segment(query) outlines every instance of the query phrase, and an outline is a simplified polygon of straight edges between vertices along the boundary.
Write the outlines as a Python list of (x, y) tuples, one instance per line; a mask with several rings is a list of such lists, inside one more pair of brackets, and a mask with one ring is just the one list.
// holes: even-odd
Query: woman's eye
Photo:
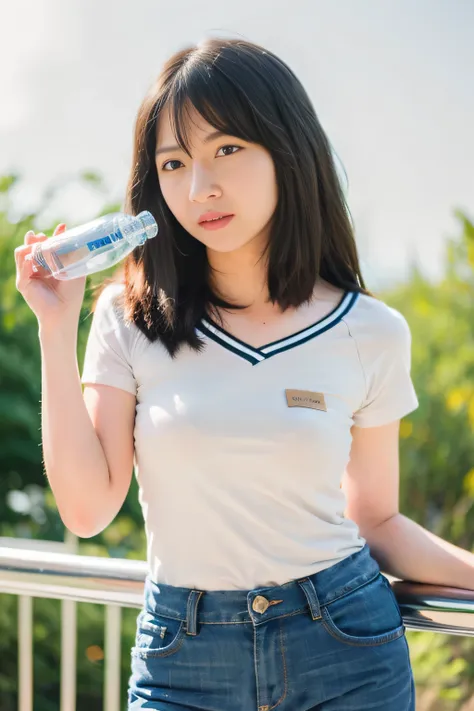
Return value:
[(175, 170), (174, 168), (168, 169), (167, 166), (172, 164), (179, 163), (181, 162), (178, 160), (171, 160), (166, 162), (165, 162), (162, 167), (163, 170), (172, 170), (171, 171)]
[[(221, 147), (218, 152), (219, 154), (219, 151), (225, 150), (230, 148), (231, 149), (237, 149), (237, 153), (240, 149), (241, 151), (241, 147), (233, 145), (228, 145)], [(234, 153), (227, 153), (224, 155), (231, 155)]]

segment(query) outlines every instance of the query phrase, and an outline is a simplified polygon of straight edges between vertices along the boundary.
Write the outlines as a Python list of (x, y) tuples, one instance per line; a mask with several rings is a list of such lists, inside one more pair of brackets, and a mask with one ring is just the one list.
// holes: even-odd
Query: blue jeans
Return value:
[(361, 550), (328, 568), (307, 577), (278, 586), (249, 590), (202, 591), (157, 584), (146, 578), (144, 608), (138, 613), (135, 645), (131, 651), (131, 671), (128, 694), (128, 709), (154, 709), (158, 711), (345, 711), (413, 711), (415, 707), (415, 690), (405, 630), (397, 601), (389, 583), (365, 544)]

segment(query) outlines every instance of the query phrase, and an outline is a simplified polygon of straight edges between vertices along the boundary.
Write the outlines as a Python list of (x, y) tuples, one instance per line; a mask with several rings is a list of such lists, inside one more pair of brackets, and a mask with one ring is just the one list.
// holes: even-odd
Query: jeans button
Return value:
[(256, 612), (262, 614), (266, 611), (270, 604), (268, 600), (264, 597), (259, 595), (254, 599), (252, 606), (252, 609)]

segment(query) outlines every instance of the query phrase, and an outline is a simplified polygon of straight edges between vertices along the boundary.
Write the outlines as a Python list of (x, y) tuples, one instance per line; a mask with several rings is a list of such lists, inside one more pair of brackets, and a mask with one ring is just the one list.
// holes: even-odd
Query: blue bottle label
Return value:
[(93, 251), (101, 248), (111, 243), (119, 241), (123, 239), (123, 235), (119, 229), (99, 239), (97, 239), (87, 243), (88, 251)]

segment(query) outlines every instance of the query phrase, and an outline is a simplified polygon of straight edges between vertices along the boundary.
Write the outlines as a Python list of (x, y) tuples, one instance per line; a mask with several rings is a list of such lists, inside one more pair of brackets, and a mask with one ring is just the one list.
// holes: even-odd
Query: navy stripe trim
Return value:
[(197, 331), (200, 332), (207, 337), (212, 340), (223, 346), (228, 350), (241, 357), (245, 359), (253, 365), (255, 365), (260, 362), (258, 359), (245, 352), (218, 338), (215, 334), (208, 330), (206, 326), (201, 322), (199, 326), (197, 327)]
[(332, 328), (340, 322), (352, 307), (360, 294), (355, 293), (347, 306), (336, 319), (331, 322), (321, 329), (294, 343), (289, 344), (273, 351), (271, 353), (265, 354), (265, 361), (275, 355), (291, 349), (304, 343), (310, 340)]
[[(303, 335), (307, 331), (316, 327), (318, 324), (326, 321), (341, 308), (341, 306), (347, 298), (350, 292), (346, 291), (343, 295), (339, 302), (332, 311), (322, 318), (318, 320), (314, 323), (306, 327), (295, 333), (267, 344), (261, 347), (262, 352), (263, 351), (276, 345), (282, 342), (282, 344), (290, 339), (298, 338), (298, 336)], [(327, 330), (325, 327), (322, 332)], [(330, 323), (337, 323), (337, 321), (333, 321), (335, 322)]]
[[(232, 335), (227, 332), (210, 318), (207, 316), (199, 321), (199, 328), (205, 328), (209, 336), (227, 346), (228, 344), (227, 338), (240, 345), (244, 348), (262, 356), (262, 360), (265, 356), (261, 349), (249, 345), (243, 341)], [(212, 327), (212, 328), (219, 332), (218, 335), (208, 330), (206, 326), (206, 320)], [(223, 340), (219, 339), (219, 334), (222, 334)], [(261, 348), (267, 347), (265, 346)]]
[[(358, 292), (346, 291), (337, 306), (328, 314), (309, 326), (296, 333), (273, 342), (259, 348), (255, 348), (228, 333), (208, 317), (202, 319), (196, 329), (220, 345), (254, 365), (269, 359), (275, 355), (299, 346), (329, 330), (339, 323), (352, 308), (361, 294)], [(317, 324), (325, 322), (327, 323), (317, 330)], [(331, 316), (340, 310), (340, 313), (331, 320)], [(279, 349), (274, 347), (281, 343)], [(347, 300), (347, 305), (343, 306)], [(206, 327), (206, 322), (210, 327)]]

